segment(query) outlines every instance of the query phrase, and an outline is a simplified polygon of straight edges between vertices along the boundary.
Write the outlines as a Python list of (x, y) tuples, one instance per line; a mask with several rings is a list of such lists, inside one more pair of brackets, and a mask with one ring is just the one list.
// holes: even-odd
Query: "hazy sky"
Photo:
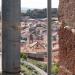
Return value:
[(52, 8), (58, 8), (59, 2), (59, 0), (52, 0), (52, 4), (51, 2), (52, 6)]
[[(21, 0), (21, 5), (22, 7), (33, 8), (46, 8), (47, 6), (47, 0)], [(52, 6), (53, 8), (57, 8), (59, 3), (59, 0), (52, 0)]]
[[(30, 8), (46, 8), (47, 6), (47, 0), (21, 0), (21, 7)], [(52, 0), (52, 8), (57, 8), (59, 3), (59, 0)], [(0, 8), (1, 6), (1, 1), (3, 0), (0, 0)]]

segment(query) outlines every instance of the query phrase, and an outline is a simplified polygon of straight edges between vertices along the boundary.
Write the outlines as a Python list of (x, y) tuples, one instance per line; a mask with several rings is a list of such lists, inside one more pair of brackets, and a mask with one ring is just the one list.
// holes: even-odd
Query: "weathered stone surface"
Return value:
[(65, 67), (65, 68), (63, 72), (60, 71), (60, 75), (69, 75), (69, 73), (67, 72), (65, 72), (65, 69), (70, 70), (68, 71), (72, 73), (70, 75), (72, 74), (75, 75), (75, 34), (71, 32), (73, 31), (65, 29), (64, 28), (60, 28), (59, 33), (59, 54), (60, 62), (59, 62), (61, 66)]
[(59, 21), (63, 23), (64, 24), (61, 24), (59, 31), (58, 35), (59, 33), (59, 46), (60, 50), (59, 51), (59, 56), (60, 60), (59, 63), (61, 67), (62, 65), (62, 68), (60, 70), (59, 75), (75, 75), (75, 0), (59, 0)]
[(1, 75), (18, 75), (20, 72), (20, 30), (18, 28), (20, 25), (20, 0), (2, 0), (2, 68), (3, 74)]
[(60, 21), (64, 21), (66, 24), (64, 25), (68, 25), (75, 28), (75, 0), (59, 0), (59, 19)]

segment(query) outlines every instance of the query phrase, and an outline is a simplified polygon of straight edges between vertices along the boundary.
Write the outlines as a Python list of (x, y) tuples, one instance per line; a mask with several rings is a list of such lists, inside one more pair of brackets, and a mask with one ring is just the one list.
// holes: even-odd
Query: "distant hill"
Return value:
[(52, 17), (58, 17), (58, 9), (56, 8), (52, 8), (51, 11)]
[[(28, 8), (24, 9), (24, 8), (21, 10), (22, 16), (30, 16), (30, 18), (46, 18), (47, 16), (47, 8), (41, 9), (30, 9)], [(51, 11), (52, 17), (57, 17), (58, 15), (58, 9), (56, 8), (52, 8)]]
[[(57, 17), (58, 16), (58, 9), (57, 8), (53, 8), (51, 10), (52, 17)], [(36, 12), (38, 14), (36, 17), (39, 15), (41, 15), (43, 17), (44, 16), (44, 17), (47, 17), (47, 9), (45, 7), (44, 14), (41, 15), (41, 13), (43, 13), (42, 11), (43, 9), (37, 9), (40, 10), (42, 12), (39, 14), (39, 12)], [(36, 10), (31, 8), (23, 8), (21, 9), (21, 13), (26, 13), (28, 9), (29, 10), (29, 9), (34, 12), (33, 13), (35, 12), (33, 10)], [(1, 19), (1, 11), (0, 11), (0, 19)], [(34, 14), (31, 15), (35, 16)]]
[(21, 11), (22, 13), (26, 13), (28, 9), (29, 11), (29, 9), (32, 10), (34, 9), (30, 8), (23, 8), (22, 6)]

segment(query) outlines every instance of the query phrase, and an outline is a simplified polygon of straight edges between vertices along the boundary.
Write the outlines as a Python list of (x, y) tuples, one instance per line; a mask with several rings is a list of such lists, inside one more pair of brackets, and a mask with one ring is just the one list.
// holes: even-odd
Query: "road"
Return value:
[(42, 75), (47, 75), (47, 73), (42, 70), (34, 65), (26, 61), (21, 61), (21, 63), (23, 63), (32, 67), (38, 72)]

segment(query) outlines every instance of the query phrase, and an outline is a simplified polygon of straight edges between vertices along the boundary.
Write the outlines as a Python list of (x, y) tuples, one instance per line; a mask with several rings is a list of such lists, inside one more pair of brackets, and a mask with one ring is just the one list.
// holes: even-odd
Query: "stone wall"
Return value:
[(64, 21), (66, 24), (64, 25), (68, 25), (74, 28), (75, 28), (75, 0), (59, 0), (59, 19), (60, 21)]
[[(60, 61), (59, 62), (61, 67), (62, 67), (62, 70), (61, 73), (64, 73), (64, 74), (60, 74), (60, 75), (69, 75), (70, 74), (71, 75), (73, 73), (75, 75), (75, 33), (72, 32), (72, 30), (68, 30), (67, 28), (61, 28), (59, 29), (59, 33), (58, 34), (59, 34), (59, 58), (60, 58)], [(72, 73), (70, 74), (70, 73)]]
[(60, 66), (60, 70), (59, 75), (75, 75), (75, 0), (60, 0), (59, 3), (59, 21), (62, 22), (60, 26), (59, 33), (58, 31), (59, 37), (59, 55), (60, 61), (59, 62)]

